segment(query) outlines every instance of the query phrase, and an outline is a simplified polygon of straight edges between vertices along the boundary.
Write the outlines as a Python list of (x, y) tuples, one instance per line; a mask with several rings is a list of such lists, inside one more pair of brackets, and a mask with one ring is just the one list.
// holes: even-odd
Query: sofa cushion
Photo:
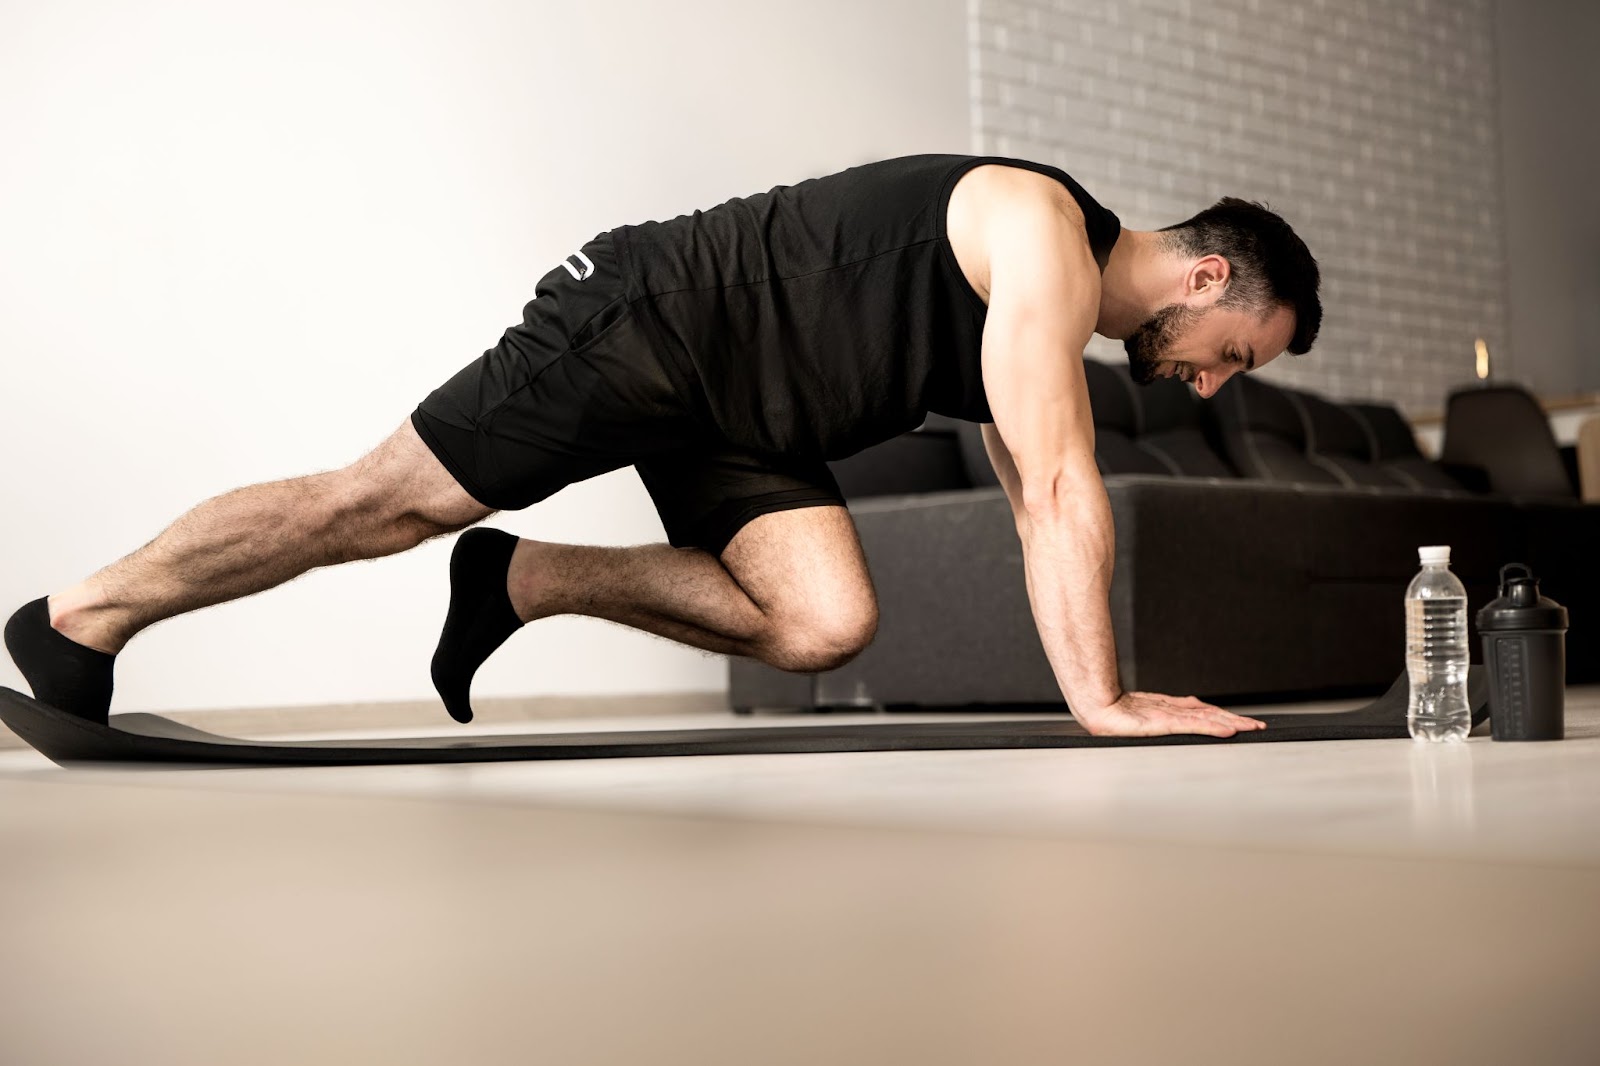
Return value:
[(1174, 379), (1162, 379), (1143, 386), (1134, 383), (1126, 368), (1087, 358), (1084, 362), (1095, 426), (1096, 464), (1102, 474), (1158, 474), (1206, 477), (1232, 477), (1237, 476), (1212, 449), (1203, 430), (1204, 410), (1187, 385)]
[(877, 496), (934, 492), (973, 487), (965, 468), (958, 428), (965, 423), (931, 412), (918, 428), (845, 458), (829, 462), (829, 467), (847, 501)]
[(1342, 406), (1310, 393), (1291, 389), (1281, 389), (1284, 394), (1299, 410), (1306, 423), (1306, 448), (1309, 461), (1334, 473), (1343, 484), (1384, 487), (1405, 487), (1404, 481), (1384, 468), (1374, 464), (1372, 440), (1361, 420)]
[[(1137, 389), (1143, 414), (1142, 433), (1137, 443), (1145, 451), (1159, 456), (1179, 474), (1194, 477), (1236, 478), (1238, 474), (1221, 457), (1214, 447), (1214, 429), (1210, 425), (1204, 403), (1188, 384), (1175, 379), (1159, 379), (1145, 386), (1133, 385)], [(1131, 379), (1124, 372), (1123, 379), (1132, 385)]]
[(1299, 482), (1317, 484), (1347, 484), (1333, 466), (1314, 463), (1307, 453), (1308, 426), (1299, 406), (1283, 390), (1246, 376), (1236, 376), (1211, 400), (1211, 409), (1218, 419), (1222, 444), (1230, 463), (1245, 477), (1281, 482)]
[(1417, 445), (1414, 431), (1397, 409), (1388, 405), (1369, 403), (1349, 403), (1342, 406), (1361, 422), (1369, 435), (1374, 461), (1408, 487), (1426, 489), (1459, 490), (1467, 486), (1453, 478), (1433, 462), (1424, 457)]
[(1141, 449), (1136, 443), (1143, 429), (1142, 414), (1132, 381), (1107, 364), (1086, 358), (1084, 364), (1095, 428), (1095, 460), (1101, 474), (1124, 473), (1175, 474), (1180, 472), (1160, 455)]

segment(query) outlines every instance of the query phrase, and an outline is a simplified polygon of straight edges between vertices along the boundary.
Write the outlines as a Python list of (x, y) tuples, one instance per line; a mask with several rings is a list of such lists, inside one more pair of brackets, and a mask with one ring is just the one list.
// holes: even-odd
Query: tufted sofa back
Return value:
[(1183, 382), (1163, 379), (1144, 387), (1134, 383), (1127, 371), (1093, 359), (1084, 360), (1096, 430), (1096, 461), (1101, 473), (1147, 473), (1194, 477), (1235, 477), (1235, 472), (1218, 454), (1208, 428), (1203, 403)]
[[(1152, 474), (1178, 477), (1241, 478), (1358, 487), (1459, 490), (1467, 487), (1420, 453), (1410, 426), (1395, 407), (1377, 403), (1335, 403), (1311, 393), (1271, 385), (1249, 376), (1236, 376), (1210, 401), (1202, 401), (1189, 385), (1171, 378), (1142, 386), (1134, 383), (1125, 366), (1086, 358), (1085, 368), (1095, 426), (1095, 461), (1101, 474)], [(998, 485), (977, 425), (932, 415), (922, 428), (831, 465), (847, 498)]]
[(1209, 404), (1217, 421), (1223, 453), (1243, 476), (1275, 481), (1395, 488), (1461, 490), (1462, 484), (1421, 455), (1409, 426), (1394, 407), (1370, 403), (1338, 404), (1308, 392), (1275, 386), (1245, 376), (1231, 379)]
[[(1395, 407), (1376, 403), (1335, 403), (1311, 393), (1270, 385), (1249, 376), (1236, 376), (1210, 401), (1201, 400), (1188, 384), (1164, 378), (1143, 386), (1133, 382), (1125, 366), (1086, 358), (1085, 367), (1096, 431), (1095, 459), (1101, 474), (1160, 474), (1182, 477), (1244, 478), (1329, 485), (1458, 490), (1465, 486), (1420, 453), (1410, 426)], [(975, 485), (997, 485), (975, 425), (961, 424), (958, 429), (968, 476)]]

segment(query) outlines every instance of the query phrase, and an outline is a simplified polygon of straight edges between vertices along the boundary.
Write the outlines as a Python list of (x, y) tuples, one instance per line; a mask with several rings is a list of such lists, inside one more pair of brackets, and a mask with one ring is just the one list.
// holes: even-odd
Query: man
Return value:
[[(918, 426), (929, 411), (977, 421), (1017, 522), (1027, 585), (1041, 640), (1071, 711), (1093, 734), (1142, 735), (1187, 732), (1224, 736), (1263, 725), (1194, 699), (1121, 689), (1108, 605), (1113, 555), (1112, 513), (1097, 472), (1082, 352), (1092, 333), (1124, 340), (1135, 380), (1179, 376), (1210, 398), (1230, 376), (1311, 347), (1321, 319), (1316, 261), (1281, 217), (1231, 198), (1172, 228), (1132, 232), (1060, 169), (1016, 158), (925, 155), (876, 162), (685, 215), (601, 233), (541, 279), (518, 327), (432, 394), (373, 452), (342, 470), (244, 488), (201, 503), (148, 544), (71, 588), (22, 606), (6, 626), (6, 644), (38, 699), (101, 722), (109, 711), (114, 657), (137, 632), (164, 618), (273, 587), (315, 567), (393, 554), (606, 471), (634, 464), (660, 512), (670, 543), (621, 548), (544, 544), (485, 527), (459, 537), (450, 562), (452, 597), (431, 674), (451, 715), (470, 720), (469, 685), (478, 666), (519, 626), (563, 612), (605, 618), (717, 653), (752, 656), (784, 670), (824, 671), (852, 659), (875, 635), (878, 605), (855, 531), (826, 463)], [(1237, 545), (1184, 544), (1196, 564)]]

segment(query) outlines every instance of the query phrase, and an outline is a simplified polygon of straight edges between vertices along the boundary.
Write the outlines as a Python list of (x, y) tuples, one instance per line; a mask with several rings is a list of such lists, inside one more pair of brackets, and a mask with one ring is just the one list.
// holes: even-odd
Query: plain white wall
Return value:
[(1600, 390), (1600, 195), (1600, 72), (1593, 53), (1600, 42), (1600, 5), (1588, 0), (1498, 0), (1496, 24), (1501, 116), (1500, 154), (1505, 185), (1511, 372), (1517, 380), (1540, 393), (1557, 395)]
[[(400, 424), (422, 397), (497, 341), (549, 267), (600, 230), (677, 214), (893, 154), (969, 150), (964, 0), (818, 0), (799, 6), (712, 0), (586, 4), (459, 0), (399, 4), (357, 0), (228, 5), (152, 0), (135, 5), (43, 0), (7, 6), (0, 56), (0, 388), (4, 394), (2, 611), (66, 587), (151, 539), (189, 506), (239, 486), (335, 468), (357, 458)], [(449, 537), (398, 556), (317, 571), (273, 591), (161, 623), (134, 640), (118, 660), (116, 710), (262, 706), (432, 698), (427, 667), (445, 605)], [(555, 618), (524, 629), (479, 673), (478, 695), (707, 690), (724, 686), (724, 661), (605, 622)], [(491, 518), (489, 524), (539, 538), (616, 545), (662, 539), (660, 524), (630, 469), (572, 487), (540, 506)], [(25, 687), (6, 656), (0, 659), (0, 684)]]

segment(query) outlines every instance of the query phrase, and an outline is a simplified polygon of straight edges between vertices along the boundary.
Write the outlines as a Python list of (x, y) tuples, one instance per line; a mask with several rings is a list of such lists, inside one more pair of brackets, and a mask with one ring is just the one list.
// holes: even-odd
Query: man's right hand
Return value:
[(1073, 715), (1092, 735), (1145, 737), (1173, 734), (1201, 734), (1229, 738), (1236, 733), (1267, 728), (1260, 720), (1239, 716), (1191, 696), (1179, 697), (1147, 692), (1124, 692), (1114, 704), (1089, 710), (1073, 709)]

